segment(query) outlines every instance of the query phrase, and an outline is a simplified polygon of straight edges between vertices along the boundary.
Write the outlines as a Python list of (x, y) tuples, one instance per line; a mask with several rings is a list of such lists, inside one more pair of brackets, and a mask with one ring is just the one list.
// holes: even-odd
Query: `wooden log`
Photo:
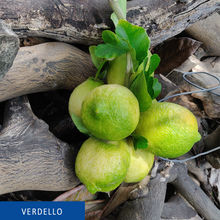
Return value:
[(19, 49), (19, 39), (17, 35), (0, 19), (0, 78), (4, 77), (5, 75), (11, 67)]
[(171, 197), (168, 202), (164, 203), (163, 211), (162, 213), (161, 220), (170, 220), (174, 219), (181, 220), (202, 220), (196, 212), (195, 210), (188, 206), (182, 197), (178, 195), (175, 195)]
[[(57, 0), (31, 0), (27, 1), (23, 0), (18, 1), (14, 0), (3, 0), (0, 5), (0, 18), (10, 25), (13, 29), (20, 37), (33, 36), (50, 38), (65, 42), (74, 43), (78, 43), (88, 45), (102, 43), (101, 35), (102, 31), (113, 28), (113, 24), (110, 19), (112, 11), (107, 1), (93, 0), (67, 0), (63, 1)], [(169, 0), (165, 1), (157, 0), (152, 1), (140, 0), (128, 1), (127, 6), (127, 20), (135, 25), (142, 26), (147, 32), (151, 39), (151, 45), (154, 46), (167, 39), (183, 31), (190, 25), (199, 20), (206, 18), (219, 8), (220, 4), (218, 0), (186, 0), (182, 1), (176, 0)]]
[(167, 163), (160, 167), (155, 177), (152, 177), (150, 181), (147, 186), (148, 190), (148, 194), (143, 197), (131, 201), (127, 201), (119, 215), (118, 220), (122, 220), (127, 219), (131, 220), (142, 219), (146, 219), (157, 220), (161, 218), (165, 198), (167, 183), (171, 183), (175, 188), (192, 206), (200, 215), (206, 219), (213, 220), (219, 220), (220, 211), (212, 202), (206, 195), (198, 185), (188, 176), (187, 171), (187, 166), (183, 163), (174, 163), (170, 162), (172, 163)]
[(188, 34), (198, 41), (203, 42), (202, 46), (203, 50), (198, 50), (196, 54), (197, 58), (199, 59), (205, 56), (220, 56), (220, 49), (219, 51), (220, 43), (220, 16), (217, 12), (211, 16), (203, 20), (197, 22), (189, 27), (185, 30)]
[(50, 132), (47, 124), (43, 121), (37, 118), (32, 111), (27, 96), (21, 96), (6, 102), (3, 128), (0, 134), (0, 171), (1, 175), (0, 182), (0, 194), (24, 190), (36, 190), (59, 191), (64, 191), (72, 188), (81, 183), (75, 175), (74, 168), (75, 159), (78, 149), (76, 146), (71, 146), (59, 140)]
[(58, 42), (51, 42), (29, 47), (21, 47), (14, 61), (14, 63), (6, 76), (0, 80), (0, 102), (19, 96), (39, 92), (61, 89), (73, 90), (76, 86), (84, 81), (90, 76), (94, 76), (97, 71), (91, 60), (90, 55), (69, 44)]

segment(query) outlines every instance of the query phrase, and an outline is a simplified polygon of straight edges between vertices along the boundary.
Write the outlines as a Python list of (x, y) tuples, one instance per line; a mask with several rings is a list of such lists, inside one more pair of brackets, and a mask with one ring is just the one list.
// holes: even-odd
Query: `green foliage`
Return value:
[(134, 148), (135, 150), (140, 149), (146, 149), (148, 145), (148, 140), (144, 137), (140, 135), (136, 134), (132, 134), (131, 136), (133, 140), (134, 146)]
[(105, 44), (99, 44), (95, 50), (96, 57), (97, 56), (101, 58), (105, 58), (108, 60), (112, 60), (117, 57), (129, 51), (130, 48), (129, 47), (128, 43), (125, 41), (120, 37), (114, 33), (108, 30), (104, 30), (102, 34), (103, 42), (104, 40)]
[(149, 39), (147, 34), (144, 29), (144, 28), (130, 24), (130, 23), (124, 20), (120, 20), (118, 23), (118, 24), (115, 31), (117, 35), (128, 42), (132, 48), (134, 48), (136, 52), (136, 60), (140, 63), (142, 63), (145, 57), (147, 56), (149, 47), (150, 45), (150, 39)]
[[(138, 99), (140, 111), (141, 112), (145, 111), (149, 109), (152, 103), (152, 100), (148, 92), (148, 90), (146, 80), (144, 73), (144, 71), (141, 72), (141, 73), (137, 75), (137, 76), (133, 81), (130, 87), (130, 89), (136, 97)], [(147, 56), (145, 60), (148, 60)], [(143, 66), (146, 67), (146, 65)]]

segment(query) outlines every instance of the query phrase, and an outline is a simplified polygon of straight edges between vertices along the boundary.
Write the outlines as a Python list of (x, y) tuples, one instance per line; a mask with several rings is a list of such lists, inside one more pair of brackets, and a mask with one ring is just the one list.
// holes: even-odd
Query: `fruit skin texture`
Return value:
[(75, 172), (77, 176), (80, 180), (87, 188), (89, 192), (93, 194), (97, 192), (108, 192), (118, 187), (122, 182), (126, 175), (130, 162), (130, 155), (128, 151), (128, 147), (125, 140), (117, 141), (112, 141), (106, 142), (90, 137), (82, 145), (77, 155), (75, 165)]
[(82, 104), (81, 117), (84, 125), (94, 136), (104, 140), (115, 141), (121, 140), (125, 138), (131, 134), (134, 130), (138, 123), (140, 114), (138, 101), (134, 95), (130, 90), (123, 86), (114, 84), (107, 84), (98, 87), (92, 90), (88, 96), (87, 95)]
[(95, 88), (104, 84), (101, 80), (96, 81), (95, 82), (93, 77), (91, 77), (76, 87), (71, 94), (71, 95), (69, 99), (69, 107), (68, 105), (69, 110), (69, 114), (73, 113), (80, 117), (81, 115), (81, 108), (82, 102), (87, 95)]
[(155, 103), (146, 111), (141, 113), (140, 120), (138, 125), (134, 132), (136, 134), (144, 136), (148, 141), (148, 150), (155, 155), (168, 158), (174, 158), (182, 155), (188, 152), (196, 142), (200, 140), (201, 136), (198, 131), (197, 121), (193, 113), (184, 107), (173, 103), (164, 102), (162, 103)]
[(147, 150), (147, 148), (145, 149), (139, 149), (135, 150), (134, 147), (132, 138), (128, 138), (127, 140), (129, 153), (130, 153), (130, 165), (126, 176), (124, 180), (123, 181), (127, 183), (138, 182), (139, 182), (147, 176), (153, 165), (154, 161), (154, 155)]

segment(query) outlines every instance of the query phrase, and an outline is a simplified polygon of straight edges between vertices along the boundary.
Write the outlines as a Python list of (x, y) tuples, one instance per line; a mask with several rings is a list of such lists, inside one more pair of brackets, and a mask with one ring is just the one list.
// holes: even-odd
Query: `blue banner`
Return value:
[(39, 219), (44, 220), (65, 220), (69, 219), (76, 220), (85, 220), (85, 202), (41, 202), (43, 201), (38, 202), (32, 201), (34, 202), (17, 202), (19, 201), (13, 202), (9, 201), (5, 202), (6, 201), (0, 201), (0, 213), (1, 219), (14, 220), (27, 220), (25, 219), (31, 220), (35, 220)]

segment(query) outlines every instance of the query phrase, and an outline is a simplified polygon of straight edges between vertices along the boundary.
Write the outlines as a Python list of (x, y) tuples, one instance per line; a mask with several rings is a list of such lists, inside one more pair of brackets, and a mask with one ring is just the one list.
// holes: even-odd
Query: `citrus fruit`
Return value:
[[(126, 54), (124, 54), (120, 56), (115, 58), (110, 64), (110, 66), (107, 72), (107, 83), (110, 84), (115, 84), (124, 85), (126, 69), (127, 62), (126, 59)], [(131, 77), (131, 83), (135, 77), (143, 70), (143, 64), (141, 64), (136, 73), (132, 74)], [(150, 59), (149, 59), (146, 66), (146, 70), (148, 70), (150, 62)], [(152, 54), (151, 53), (148, 49), (148, 58), (150, 58)]]
[(104, 84), (101, 80), (98, 79), (96, 82), (92, 76), (85, 81), (76, 87), (71, 94), (70, 98), (69, 99), (69, 107), (68, 105), (69, 110), (69, 114), (73, 113), (80, 117), (81, 115), (81, 108), (82, 102), (87, 95), (95, 88)]
[(151, 153), (146, 149), (139, 149), (135, 150), (134, 147), (132, 138), (129, 137), (127, 140), (128, 148), (128, 150), (130, 154), (130, 165), (128, 171), (124, 180), (122, 181), (129, 183), (135, 182), (139, 182), (147, 176), (153, 165), (154, 161), (154, 155)]
[(77, 155), (75, 163), (75, 172), (77, 176), (80, 180), (87, 188), (90, 193), (103, 192), (108, 192), (118, 187), (121, 183), (125, 177), (130, 163), (130, 155), (128, 152), (128, 148), (127, 144), (125, 140), (117, 141), (106, 141), (106, 142), (90, 137), (82, 145)]
[(191, 149), (195, 142), (200, 141), (201, 137), (198, 131), (197, 121), (193, 113), (184, 107), (173, 103), (164, 102), (162, 103), (155, 103), (146, 111), (141, 113), (139, 124), (133, 133), (144, 136), (148, 141), (148, 145), (147, 149), (154, 155), (168, 158), (172, 158), (180, 156), (186, 153)]
[(110, 84), (115, 84), (124, 85), (125, 77), (126, 67), (127, 63), (126, 58), (126, 54), (124, 54), (120, 56), (115, 58), (110, 64), (110, 66), (107, 72), (107, 83)]
[(85, 127), (89, 130), (91, 134), (101, 139), (105, 140), (116, 141), (124, 139), (132, 133), (136, 127), (138, 123), (140, 114), (139, 109), (139, 105), (138, 101), (132, 92), (127, 88), (123, 86), (115, 84), (107, 84), (98, 87), (92, 90), (86, 97), (83, 101), (82, 105), (81, 114), (82, 121)]

